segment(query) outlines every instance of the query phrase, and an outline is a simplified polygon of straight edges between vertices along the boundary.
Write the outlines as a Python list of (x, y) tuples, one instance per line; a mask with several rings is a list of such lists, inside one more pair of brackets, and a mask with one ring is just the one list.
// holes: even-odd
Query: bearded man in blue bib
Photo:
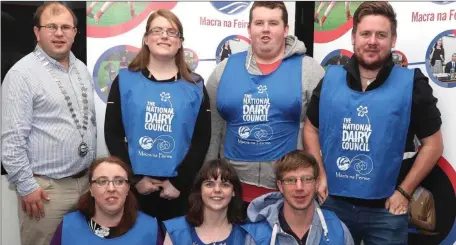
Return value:
[[(391, 49), (395, 47), (397, 22), (394, 10), (388, 2), (363, 2), (353, 16), (352, 42), (354, 49), (354, 55), (346, 66), (329, 66), (325, 76), (314, 91), (310, 103), (304, 128), (304, 144), (308, 151), (324, 164), (328, 183), (329, 195), (323, 206), (335, 212), (340, 219), (347, 225), (357, 245), (363, 241), (365, 245), (407, 244), (408, 234), (408, 208), (412, 194), (421, 181), (429, 174), (443, 150), (442, 136), (440, 130), (441, 123), (440, 112), (436, 106), (437, 100), (433, 95), (428, 80), (419, 69), (411, 69), (394, 66)], [(422, 147), (418, 154), (415, 149), (414, 140), (415, 135), (420, 140)]]

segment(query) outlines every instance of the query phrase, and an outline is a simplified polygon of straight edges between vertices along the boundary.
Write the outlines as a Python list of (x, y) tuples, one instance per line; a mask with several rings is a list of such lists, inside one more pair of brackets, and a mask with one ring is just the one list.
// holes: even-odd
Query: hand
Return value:
[(32, 219), (34, 215), (37, 221), (38, 219), (39, 221), (40, 217), (45, 217), (45, 213), (44, 206), (42, 200), (43, 199), (49, 201), (50, 199), (46, 192), (40, 187), (38, 189), (31, 193), (22, 197), (22, 208), (24, 212), (26, 212), (30, 219)]
[(393, 195), (386, 200), (385, 207), (389, 212), (395, 215), (405, 214), (408, 212), (409, 202), (401, 193), (396, 190), (397, 191), (394, 191)]
[(135, 186), (138, 192), (143, 195), (147, 195), (151, 193), (159, 190), (162, 183), (162, 181), (158, 180), (145, 176), (135, 185)]
[(180, 191), (175, 188), (169, 181), (170, 180), (165, 180), (162, 185), (163, 189), (160, 194), (160, 197), (166, 199), (171, 200), (176, 198), (179, 197), (180, 193)]
[(328, 195), (328, 192), (327, 179), (326, 175), (322, 175), (324, 176), (320, 176), (317, 181), (317, 197), (320, 205), (322, 205), (326, 199)]

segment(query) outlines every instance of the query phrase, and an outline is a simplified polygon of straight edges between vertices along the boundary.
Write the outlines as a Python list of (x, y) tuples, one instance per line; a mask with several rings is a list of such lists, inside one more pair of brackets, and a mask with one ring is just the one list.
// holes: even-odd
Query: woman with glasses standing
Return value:
[(62, 222), (58, 227), (51, 241), (51, 245), (101, 244), (112, 245), (124, 244), (135, 245), (150, 245), (161, 244), (163, 240), (158, 228), (156, 219), (138, 211), (137, 202), (131, 191), (129, 182), (132, 176), (132, 172), (128, 165), (116, 157), (109, 157), (96, 160), (88, 169), (89, 185), (89, 190), (79, 199), (77, 211), (65, 215)]
[(157, 10), (148, 19), (140, 51), (127, 69), (121, 69), (118, 76), (113, 82), (108, 99), (105, 120), (105, 137), (108, 150), (111, 154), (119, 157), (131, 165), (138, 181), (135, 185), (141, 210), (161, 220), (165, 220), (185, 214), (187, 210), (187, 199), (193, 179), (203, 163), (210, 141), (211, 124), (209, 102), (203, 80), (198, 74), (192, 73), (184, 60), (183, 41), (183, 27), (176, 15), (167, 10)]

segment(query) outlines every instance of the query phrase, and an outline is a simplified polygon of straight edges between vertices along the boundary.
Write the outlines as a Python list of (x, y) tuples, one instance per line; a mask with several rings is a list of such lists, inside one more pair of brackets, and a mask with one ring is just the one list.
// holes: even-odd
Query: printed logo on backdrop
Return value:
[(434, 194), (435, 203), (443, 203), (447, 204), (443, 210), (442, 209), (443, 214), (440, 221), (438, 221), (441, 225), (438, 231), (445, 236), (440, 236), (440, 238), (435, 240), (435, 244), (448, 245), (454, 245), (454, 241), (456, 241), (456, 226), (454, 206), (456, 206), (456, 172), (453, 165), (447, 159), (442, 156), (437, 160), (437, 165), (431, 173), (433, 180), (438, 180), (437, 182), (433, 182), (433, 188), (430, 192), (439, 192)]
[(330, 65), (346, 65), (349, 61), (351, 57), (353, 54), (352, 52), (344, 49), (339, 49), (332, 51), (322, 60), (321, 64), (325, 70), (326, 72), (327, 67)]
[(239, 35), (232, 35), (224, 38), (217, 46), (216, 53), (215, 52), (216, 62), (217, 64), (227, 58), (232, 54), (234, 54), (240, 52), (247, 51), (250, 44), (250, 40), (246, 37)]
[[(243, 114), (242, 118), (244, 122), (268, 122), (269, 109), (271, 105), (266, 85), (259, 85), (253, 93), (248, 93), (244, 94), (243, 103)], [(251, 128), (248, 126), (243, 126), (239, 127), (238, 132), (239, 136), (242, 140), (238, 140), (239, 143), (244, 144), (270, 144), (270, 142), (266, 142), (271, 139), (273, 135), (273, 129), (269, 125), (265, 124), (257, 124)], [(248, 138), (251, 141), (243, 141)]]
[(161, 2), (139, 2), (135, 1), (121, 2), (110, 1), (102, 2), (92, 1), (94, 2), (87, 2), (87, 36), (95, 38), (103, 38), (115, 36), (122, 34), (131, 30), (148, 18), (151, 13), (159, 9), (164, 9), (171, 10), (177, 5), (177, 1)]
[(184, 57), (185, 61), (190, 69), (193, 71), (195, 71), (198, 65), (199, 61), (199, 60), (198, 56), (194, 50), (186, 48), (184, 48)]
[(394, 50), (393, 52), (392, 50), (392, 59), (394, 64), (401, 67), (408, 67), (408, 60), (404, 53), (398, 50)]
[(237, 14), (242, 12), (247, 9), (250, 5), (252, 1), (211, 1), (212, 6), (220, 12), (224, 14), (231, 15)]
[[(233, 17), (229, 19), (217, 19), (213, 14), (211, 15), (205, 14), (205, 16), (200, 16), (199, 21), (200, 26), (221, 27), (229, 28), (246, 29), (249, 25), (248, 19), (238, 18)], [(247, 9), (250, 5), (252, 1), (212, 1), (211, 4), (217, 11), (226, 15), (235, 15), (240, 13)]]
[(96, 62), (92, 73), (96, 92), (100, 99), (106, 103), (110, 90), (112, 83), (118, 74), (119, 68), (127, 68), (129, 64), (134, 58), (139, 51), (139, 49), (135, 47), (127, 45), (122, 45), (118, 46), (115, 46), (107, 50), (98, 58)]
[(168, 155), (175, 149), (175, 141), (173, 137), (168, 134), (172, 132), (172, 123), (174, 116), (174, 111), (172, 103), (172, 94), (165, 92), (160, 92), (160, 101), (147, 101), (144, 125), (145, 130), (157, 132), (162, 132), (163, 134), (154, 139), (149, 136), (144, 136), (139, 139), (139, 145), (146, 151), (139, 151), (139, 155), (158, 158), (172, 158), (172, 155)]
[[(456, 29), (445, 31), (439, 34), (432, 40), (427, 49), (425, 58), (426, 70), (428, 77), (436, 84), (441, 87), (448, 88), (452, 88), (456, 87), (456, 66), (454, 69), (452, 66), (452, 52), (449, 50), (456, 50)], [(456, 11), (455, 14), (456, 17)]]
[(352, 29), (353, 25), (353, 20), (352, 16), (353, 14), (362, 2), (342, 1), (324, 1), (320, 2), (316, 2), (315, 6), (314, 25), (314, 41), (317, 43), (325, 43), (330, 42), (340, 37)]
[[(369, 112), (367, 106), (360, 105), (356, 110), (355, 118), (344, 118), (342, 128), (342, 139), (341, 146), (344, 151), (370, 152), (369, 143), (369, 139), (372, 133), (372, 130), (368, 114)], [(372, 160), (367, 154), (359, 154), (351, 159), (345, 156), (341, 156), (337, 158), (336, 162), (338, 169), (342, 172), (336, 172), (336, 177), (368, 181), (371, 179), (367, 176), (372, 172), (374, 165)], [(356, 174), (354, 176), (344, 172), (351, 168), (355, 169)]]

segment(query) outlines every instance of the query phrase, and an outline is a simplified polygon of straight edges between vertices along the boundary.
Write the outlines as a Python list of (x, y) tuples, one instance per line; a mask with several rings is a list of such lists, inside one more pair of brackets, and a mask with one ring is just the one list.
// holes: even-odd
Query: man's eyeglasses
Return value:
[(115, 178), (112, 180), (110, 180), (106, 178), (101, 177), (94, 180), (92, 180), (89, 182), (100, 188), (107, 188), (110, 182), (112, 182), (115, 187), (120, 188), (124, 187), (125, 186), (128, 184), (128, 180), (121, 177), (117, 178)]
[(55, 24), (46, 24), (48, 25), (36, 26), (40, 28), (45, 28), (47, 31), (53, 34), (60, 28), (65, 35), (69, 35), (74, 33), (75, 27), (68, 25), (63, 25), (59, 26)]
[(156, 36), (160, 36), (164, 34), (166, 31), (167, 36), (172, 37), (176, 37), (176, 38), (180, 37), (180, 32), (178, 30), (174, 29), (170, 29), (156, 28), (152, 28), (146, 33)]
[(283, 184), (288, 185), (296, 185), (297, 181), (299, 180), (304, 184), (309, 184), (314, 182), (315, 181), (315, 177), (313, 176), (301, 176), (300, 178), (292, 177), (288, 177), (281, 180)]

